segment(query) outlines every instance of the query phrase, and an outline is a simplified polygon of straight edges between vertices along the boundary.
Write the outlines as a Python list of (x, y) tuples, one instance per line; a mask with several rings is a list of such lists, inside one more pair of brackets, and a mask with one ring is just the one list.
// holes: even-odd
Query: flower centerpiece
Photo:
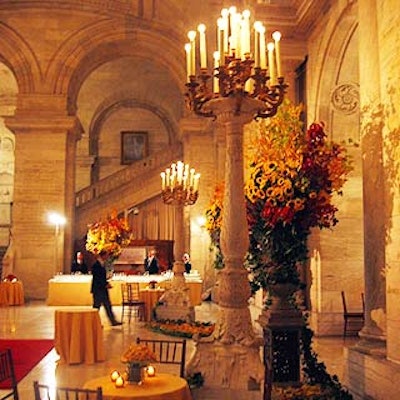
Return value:
[(14, 283), (18, 281), (18, 279), (15, 275), (11, 274), (9, 274), (4, 278), (4, 282), (10, 282)]
[(261, 288), (268, 289), (278, 283), (290, 283), (297, 286), (300, 282), (298, 270), (308, 257), (307, 240), (313, 227), (330, 228), (336, 225), (338, 221), (336, 214), (338, 210), (333, 203), (334, 195), (342, 195), (341, 189), (351, 168), (351, 163), (344, 146), (327, 139), (323, 124), (313, 123), (304, 133), (300, 119), (301, 107), (293, 105), (286, 101), (280, 108), (276, 116), (256, 123), (253, 127), (251, 136), (254, 143), (248, 152), (249, 164), (248, 178), (245, 184), (245, 192), (250, 245), (247, 261), (249, 269), (253, 276), (252, 284), (255, 289)]
[(127, 219), (122, 217), (118, 217), (116, 211), (113, 211), (105, 220), (101, 220), (91, 224), (88, 227), (86, 242), (86, 249), (90, 252), (96, 255), (103, 251), (107, 252), (110, 255), (107, 263), (111, 264), (116, 260), (121, 253), (123, 248), (129, 245), (133, 237), (133, 234), (129, 226)]
[(121, 362), (126, 363), (127, 367), (126, 373), (128, 382), (140, 384), (143, 381), (145, 368), (149, 363), (153, 362), (157, 362), (157, 358), (155, 354), (147, 345), (139, 343), (132, 343), (129, 347), (121, 356)]

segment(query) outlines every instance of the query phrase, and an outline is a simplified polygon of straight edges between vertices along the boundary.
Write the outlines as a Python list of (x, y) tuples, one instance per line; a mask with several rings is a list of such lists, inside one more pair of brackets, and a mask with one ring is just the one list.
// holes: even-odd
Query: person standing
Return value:
[(185, 271), (188, 275), (190, 273), (192, 266), (190, 261), (190, 257), (188, 253), (184, 253), (182, 259), (184, 263)]
[(158, 274), (159, 272), (159, 268), (158, 261), (156, 257), (156, 252), (154, 249), (150, 250), (147, 257), (145, 258), (144, 263), (145, 272), (147, 272), (150, 274)]
[(82, 252), (77, 252), (76, 254), (76, 258), (73, 262), (71, 266), (71, 274), (80, 273), (84, 274), (88, 274), (88, 268), (84, 260), (84, 257)]
[(92, 267), (92, 282), (91, 291), (93, 298), (93, 308), (100, 309), (101, 305), (103, 305), (105, 309), (107, 316), (110, 321), (112, 326), (122, 325), (122, 322), (117, 321), (113, 312), (108, 290), (111, 286), (107, 279), (107, 272), (105, 266), (105, 262), (110, 254), (102, 250), (98, 255), (96, 260)]

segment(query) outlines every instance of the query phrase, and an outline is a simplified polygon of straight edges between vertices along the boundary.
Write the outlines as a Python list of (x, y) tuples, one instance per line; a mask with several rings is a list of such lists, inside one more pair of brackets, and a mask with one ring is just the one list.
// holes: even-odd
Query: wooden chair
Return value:
[(12, 387), (9, 389), (0, 389), (0, 400), (10, 399), (19, 400), (18, 390), (17, 386), (17, 382), (15, 374), (14, 366), (11, 349), (8, 349), (0, 351), (0, 383), (5, 383)]
[(172, 364), (179, 365), (179, 369), (180, 377), (184, 377), (185, 372), (186, 350), (186, 339), (178, 340), (164, 340), (148, 339), (144, 339), (137, 337), (137, 344), (142, 343), (149, 347), (156, 355), (159, 363), (164, 364)]
[(361, 329), (364, 323), (365, 305), (364, 299), (364, 295), (365, 294), (361, 293), (362, 311), (348, 311), (346, 300), (345, 292), (341, 291), (342, 302), (343, 306), (343, 312), (344, 324), (343, 337), (353, 335), (357, 335)]
[(102, 388), (100, 387), (94, 390), (78, 388), (58, 387), (52, 388), (45, 384), (41, 384), (37, 381), (33, 381), (35, 400), (103, 400)]
[(142, 321), (146, 321), (146, 314), (145, 302), (140, 300), (139, 291), (139, 283), (121, 283), (122, 301), (122, 309), (121, 320), (123, 321), (126, 306), (128, 309), (128, 321), (130, 324), (133, 310), (136, 316)]

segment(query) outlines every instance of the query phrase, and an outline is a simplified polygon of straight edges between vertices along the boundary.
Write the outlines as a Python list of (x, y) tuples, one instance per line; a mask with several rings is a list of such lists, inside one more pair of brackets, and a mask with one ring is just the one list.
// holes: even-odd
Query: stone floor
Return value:
[[(33, 400), (33, 381), (37, 380), (43, 383), (65, 385), (82, 386), (88, 380), (100, 375), (106, 375), (113, 369), (120, 366), (119, 358), (122, 350), (138, 336), (147, 337), (167, 337), (148, 330), (142, 322), (132, 321), (130, 325), (125, 322), (122, 326), (110, 327), (102, 309), (100, 314), (104, 328), (104, 337), (106, 349), (106, 362), (90, 365), (58, 365), (57, 361), (59, 357), (54, 349), (19, 383), (20, 400)], [(61, 307), (51, 307), (42, 302), (30, 302), (24, 306), (18, 307), (0, 307), (0, 338), (30, 339), (37, 338), (54, 338), (54, 310)], [(344, 342), (342, 338), (315, 338), (313, 348), (318, 353), (320, 360), (325, 362), (330, 373), (338, 375), (339, 378), (343, 376), (343, 345), (353, 345), (356, 339), (348, 339)], [(225, 389), (213, 390), (204, 388), (193, 391), (193, 400), (261, 400), (263, 395), (259, 391), (242, 394), (236, 391), (232, 393)], [(203, 321), (214, 321), (217, 314), (217, 306), (210, 302), (205, 302), (200, 306), (196, 307), (196, 319)], [(188, 339), (188, 358), (193, 350), (193, 341)], [(114, 307), (115, 313), (119, 316), (121, 311), (121, 307)], [(256, 318), (257, 310), (251, 308), (252, 318)], [(255, 330), (259, 329), (255, 323)]]

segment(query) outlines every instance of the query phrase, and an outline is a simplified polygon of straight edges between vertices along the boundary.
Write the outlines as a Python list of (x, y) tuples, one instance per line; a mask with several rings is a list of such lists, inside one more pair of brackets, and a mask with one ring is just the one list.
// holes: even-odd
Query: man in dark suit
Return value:
[(88, 274), (88, 268), (84, 260), (84, 257), (82, 252), (77, 252), (76, 254), (76, 258), (73, 262), (71, 266), (71, 273), (73, 274), (77, 273)]
[(113, 326), (122, 325), (122, 323), (117, 321), (113, 312), (109, 296), (108, 289), (112, 287), (107, 280), (107, 272), (105, 266), (105, 262), (109, 256), (109, 253), (102, 251), (97, 257), (96, 261), (92, 267), (92, 282), (91, 291), (93, 298), (93, 308), (101, 309), (100, 308), (102, 304), (106, 311), (106, 313), (112, 325)]
[(188, 275), (190, 273), (192, 266), (190, 261), (190, 257), (188, 253), (184, 253), (182, 259), (183, 263), (184, 262), (185, 271)]
[(144, 261), (144, 265), (145, 271), (149, 273), (150, 274), (158, 274), (159, 272), (159, 268), (158, 261), (156, 257), (156, 251), (153, 249), (149, 251), (148, 255), (145, 259)]

